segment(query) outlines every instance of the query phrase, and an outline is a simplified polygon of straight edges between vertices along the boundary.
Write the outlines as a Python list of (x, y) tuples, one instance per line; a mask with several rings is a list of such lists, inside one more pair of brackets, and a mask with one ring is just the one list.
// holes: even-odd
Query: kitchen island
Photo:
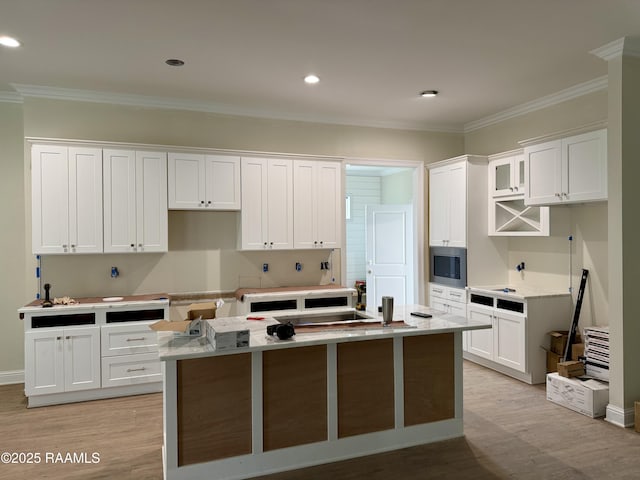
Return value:
[[(491, 326), (415, 305), (395, 307), (393, 327), (382, 327), (378, 318), (362, 329), (341, 329), (296, 334), (292, 339), (282, 340), (266, 335), (266, 326), (279, 323), (269, 316), (261, 320), (249, 320), (244, 316), (208, 320), (212, 327), (250, 329), (250, 347), (216, 351), (205, 337), (177, 337), (169, 333), (159, 333), (159, 354), (164, 367), (164, 435), (163, 458), (165, 479), (217, 478), (234, 479), (245, 478), (463, 436), (462, 377), (462, 332)], [(427, 319), (410, 316), (415, 311), (433, 314)]]

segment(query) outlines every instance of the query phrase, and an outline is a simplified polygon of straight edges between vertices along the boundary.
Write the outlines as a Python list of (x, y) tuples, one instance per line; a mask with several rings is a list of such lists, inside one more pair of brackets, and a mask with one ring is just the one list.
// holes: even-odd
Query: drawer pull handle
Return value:
[(134, 341), (143, 341), (147, 338), (145, 337), (142, 337), (138, 338), (127, 338), (126, 340), (127, 342)]
[(127, 373), (139, 371), (143, 371), (147, 369), (144, 367), (140, 367), (142, 368), (131, 369), (127, 369)]

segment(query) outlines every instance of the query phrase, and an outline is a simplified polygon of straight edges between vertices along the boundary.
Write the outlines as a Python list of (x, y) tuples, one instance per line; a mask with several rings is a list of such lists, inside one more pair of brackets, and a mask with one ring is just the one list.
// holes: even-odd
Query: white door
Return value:
[(584, 201), (607, 198), (607, 159), (606, 129), (579, 135), (563, 140), (563, 170), (566, 174), (563, 180), (563, 191), (565, 200), (572, 201)]
[(341, 164), (334, 162), (322, 162), (317, 165), (316, 185), (317, 189), (315, 194), (316, 198), (316, 205), (317, 239), (321, 248), (340, 248), (342, 239), (342, 198), (341, 179), (342, 175)]
[(33, 254), (67, 253), (69, 248), (69, 197), (68, 147), (42, 145), (33, 145), (32, 150), (32, 244)]
[(562, 192), (562, 173), (561, 150), (561, 141), (557, 140), (525, 148), (525, 180), (526, 184), (525, 195), (525, 205), (561, 203), (562, 199), (560, 195)]
[(103, 249), (103, 234), (102, 153), (101, 149), (91, 148), (69, 148), (69, 246), (71, 253), (101, 253)]
[(86, 327), (86, 328), (64, 329), (64, 377), (65, 391), (72, 391), (101, 388), (100, 362), (100, 331), (99, 327)]
[(197, 209), (204, 208), (205, 204), (205, 192), (204, 155), (198, 154), (176, 153), (168, 153), (168, 208), (173, 209)]
[(135, 152), (127, 150), (103, 150), (104, 209), (104, 253), (136, 252), (137, 235), (136, 204), (136, 171)]
[(302, 161), (296, 160), (293, 164), (294, 216), (294, 240), (295, 248), (308, 249), (314, 248), (317, 244), (318, 240), (316, 229), (317, 222), (316, 207), (317, 200), (314, 161)]
[(499, 363), (522, 372), (526, 372), (525, 331), (525, 316), (500, 312), (495, 315), (493, 332), (494, 338), (494, 360)]
[(241, 203), (240, 194), (240, 157), (207, 155), (205, 160), (206, 194), (206, 208), (225, 210), (240, 210)]
[(435, 246), (445, 246), (449, 238), (449, 221), (450, 217), (449, 212), (450, 207), (449, 196), (449, 169), (446, 167), (435, 168), (429, 171), (429, 233), (430, 245)]
[(241, 180), (242, 185), (241, 194), (242, 201), (241, 218), (241, 248), (245, 250), (253, 250), (266, 248), (267, 225), (266, 222), (266, 178), (267, 160), (256, 158), (242, 158), (241, 163), (241, 169), (242, 173)]
[(453, 247), (466, 248), (466, 228), (467, 218), (466, 214), (467, 202), (467, 196), (466, 192), (467, 188), (467, 162), (464, 161), (450, 166), (448, 186), (449, 202), (449, 234), (446, 246)]
[(166, 152), (143, 152), (137, 151), (136, 157), (136, 252), (166, 252), (168, 248), (168, 220), (167, 197), (167, 163)]
[(267, 169), (267, 201), (266, 205), (267, 213), (267, 233), (268, 248), (275, 249), (292, 249), (294, 245), (293, 240), (293, 195), (292, 160), (284, 159), (269, 159)]
[(36, 329), (25, 333), (25, 392), (27, 396), (44, 394), (59, 393), (64, 391), (63, 344), (63, 329), (53, 330)]
[(371, 311), (377, 311), (377, 307), (381, 305), (381, 296), (394, 296), (394, 305), (405, 305), (414, 303), (414, 247), (412, 209), (411, 205), (379, 205), (366, 207), (366, 254), (367, 272), (366, 276), (367, 294), (367, 309)]
[[(469, 352), (486, 359), (493, 360), (493, 333), (492, 329), (484, 329), (480, 330), (472, 330), (468, 331), (467, 342), (467, 348)], [(476, 321), (487, 324), (493, 324), (493, 309), (472, 306), (468, 306), (467, 311), (467, 318), (471, 321)]]

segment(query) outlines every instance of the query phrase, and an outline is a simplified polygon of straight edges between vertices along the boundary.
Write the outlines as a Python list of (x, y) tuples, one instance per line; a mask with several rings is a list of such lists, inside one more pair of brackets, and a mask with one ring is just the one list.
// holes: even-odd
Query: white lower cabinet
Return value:
[(466, 316), (466, 293), (465, 289), (454, 288), (443, 286), (438, 284), (430, 283), (429, 286), (429, 291), (430, 307), (451, 314), (463, 316)]
[(118, 305), (82, 304), (71, 307), (59, 306), (44, 309), (40, 305), (21, 308), (18, 312), (24, 323), (25, 333), (25, 393), (28, 398), (28, 406), (33, 407), (162, 391), (161, 365), (158, 354), (157, 333), (148, 327), (156, 321), (169, 318), (168, 299), (135, 301)]
[(555, 330), (566, 330), (571, 317), (571, 297), (568, 293), (540, 294), (531, 297), (515, 296), (511, 293), (494, 292), (483, 289), (479, 291), (470, 286), (466, 317), (470, 320), (492, 325), (492, 329), (465, 331), (466, 348), (464, 354), (464, 359), (471, 360), (531, 384), (544, 383), (546, 375), (546, 352), (542, 347), (549, 344), (548, 332)]
[(112, 324), (102, 326), (102, 388), (108, 387), (121, 386), (162, 381), (161, 374), (161, 364), (158, 356), (157, 333), (148, 327), (155, 322), (134, 322), (123, 324)]
[(467, 332), (467, 351), (480, 357), (488, 359), (521, 372), (526, 372), (526, 360), (525, 327), (526, 317), (522, 314), (504, 312), (497, 309), (478, 306), (469, 304), (467, 311), (467, 318), (492, 325), (492, 329), (480, 330), (474, 330)]
[(50, 328), (33, 330), (25, 333), (25, 392), (27, 396), (101, 388), (100, 369), (100, 327), (91, 327)]

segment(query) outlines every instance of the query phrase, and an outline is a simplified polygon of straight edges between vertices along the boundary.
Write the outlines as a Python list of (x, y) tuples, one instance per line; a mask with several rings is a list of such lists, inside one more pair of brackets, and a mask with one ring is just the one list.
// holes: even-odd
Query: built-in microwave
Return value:
[(432, 246), (430, 249), (430, 282), (436, 283), (452, 287), (463, 288), (467, 286), (467, 252), (466, 248), (450, 247), (437, 247)]

